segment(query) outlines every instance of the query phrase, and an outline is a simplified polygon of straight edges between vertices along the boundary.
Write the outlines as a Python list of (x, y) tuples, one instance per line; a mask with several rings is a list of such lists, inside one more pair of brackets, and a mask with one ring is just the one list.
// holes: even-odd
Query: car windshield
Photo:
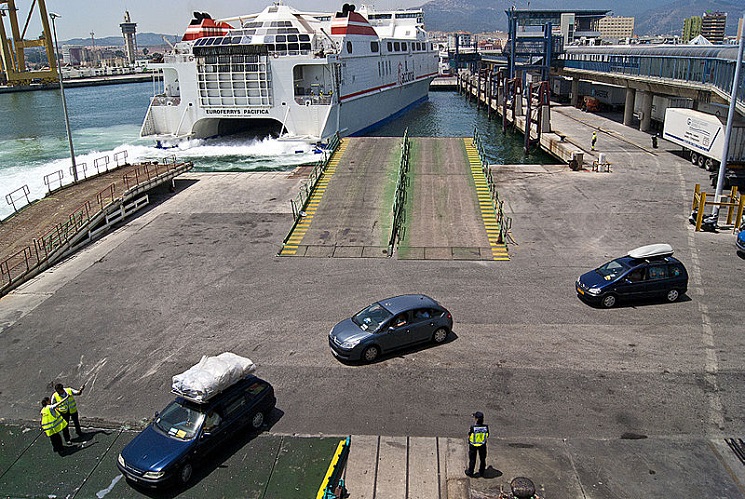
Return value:
[(616, 259), (607, 263), (596, 269), (599, 274), (604, 277), (604, 279), (609, 281), (614, 279), (620, 274), (629, 268), (621, 259)]
[(375, 303), (364, 309), (352, 317), (352, 321), (360, 327), (364, 331), (375, 331), (385, 322), (390, 318), (393, 314), (383, 307), (378, 303)]
[(194, 438), (201, 425), (204, 418), (204, 414), (195, 408), (180, 404), (178, 401), (174, 401), (165, 408), (158, 416), (154, 422), (157, 428), (167, 435), (182, 440), (189, 440)]

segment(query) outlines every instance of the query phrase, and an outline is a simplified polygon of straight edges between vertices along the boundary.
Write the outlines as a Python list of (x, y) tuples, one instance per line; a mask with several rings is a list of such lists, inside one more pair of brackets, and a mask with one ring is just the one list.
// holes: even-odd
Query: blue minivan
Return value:
[(269, 383), (253, 375), (248, 375), (204, 403), (197, 403), (179, 396), (161, 411), (145, 429), (126, 445), (118, 457), (118, 467), (127, 480), (137, 485), (151, 487), (177, 483), (186, 484), (191, 478), (194, 467), (208, 454), (244, 428), (259, 430), (275, 407), (276, 400), (273, 388)]
[(640, 299), (656, 297), (663, 297), (670, 302), (675, 302), (687, 291), (688, 275), (684, 265), (672, 256), (673, 250), (669, 244), (654, 244), (634, 249), (625, 256), (613, 260), (595, 269), (580, 276), (574, 284), (579, 297), (588, 302), (599, 304), (608, 309), (616, 305), (619, 299)]

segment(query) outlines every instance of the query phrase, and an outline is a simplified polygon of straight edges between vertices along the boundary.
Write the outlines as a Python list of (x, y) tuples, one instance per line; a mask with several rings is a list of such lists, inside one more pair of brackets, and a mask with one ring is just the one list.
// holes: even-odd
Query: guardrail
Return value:
[(505, 216), (503, 206), (504, 202), (500, 197), (498, 190), (488, 163), (484, 147), (481, 140), (481, 135), (475, 127), (474, 130), (473, 143), (479, 154), (482, 171), (486, 179), (492, 201), (493, 207), (496, 213), (496, 218), (499, 225), (498, 243), (505, 243), (508, 233), (512, 225), (512, 218)]
[[(38, 238), (33, 239), (32, 243), (14, 253), (0, 262), (0, 291), (4, 291), (8, 287), (14, 284), (47, 259), (57, 250), (70, 242), (75, 235), (114, 202), (118, 200), (115, 182), (96, 193), (94, 198), (83, 203), (77, 209), (70, 213), (64, 222), (58, 223)], [(171, 163), (165, 162), (161, 164), (151, 163), (142, 165), (142, 168), (136, 168), (132, 174), (126, 174), (122, 177), (128, 189), (136, 185), (134, 182), (144, 183), (171, 170), (175, 170), (185, 163), (178, 163), (174, 155)], [(49, 175), (61, 178), (62, 171)], [(16, 190), (25, 192), (27, 197), (28, 187)]]
[(410, 141), (408, 137), (408, 127), (404, 133), (401, 147), (402, 149), (397, 182), (394, 198), (393, 211), (393, 222), (388, 247), (388, 256), (392, 256), (394, 247), (405, 235), (405, 230), (406, 212), (405, 208), (407, 196), (406, 190), (409, 180), (408, 174), (409, 168)]
[(343, 473), (349, 453), (349, 449), (351, 444), (351, 438), (349, 436), (339, 442), (339, 443), (316, 496), (316, 499), (342, 499), (347, 496), (347, 491), (345, 487), (344, 481), (341, 477)]
[[(102, 156), (94, 160), (94, 166), (96, 173), (90, 177), (111, 171), (122, 166), (128, 166), (128, 150), (123, 150), (113, 154), (114, 166), (110, 168), (111, 160), (108, 155)], [(14, 212), (18, 212), (22, 207), (31, 203), (29, 197), (30, 191), (27, 184), (17, 189), (6, 195), (6, 200), (9, 205), (13, 206)], [(61, 188), (65, 185), (64, 181), (65, 175), (63, 170), (58, 170), (43, 176), (43, 182), (47, 189), (47, 194)], [(76, 169), (80, 180), (89, 178), (88, 172), (89, 168), (86, 162), (76, 162)], [(21, 199), (21, 197), (15, 198), (19, 190), (26, 197), (26, 204), (20, 207), (16, 206), (15, 202)], [(69, 168), (69, 174), (74, 177), (74, 171), (72, 165)]]
[(133, 171), (124, 175), (122, 177), (126, 187), (128, 189), (143, 182), (151, 180), (176, 167), (178, 164), (176, 157), (172, 156), (169, 164), (169, 158), (165, 158), (162, 163), (155, 161), (149, 161), (141, 163), (139, 166), (135, 167)]
[(296, 223), (303, 214), (307, 203), (318, 181), (324, 172), (330, 160), (334, 153), (340, 145), (340, 139), (337, 132), (330, 140), (324, 151), (324, 159), (318, 161), (313, 167), (308, 178), (302, 185), (298, 194), (295, 198), (290, 200), (293, 216)]
[[(743, 214), (745, 211), (745, 196), (739, 193), (737, 185), (732, 187), (729, 195), (723, 194), (720, 202), (712, 201), (707, 200), (708, 194), (701, 191), (700, 184), (695, 184), (692, 206), (692, 218), (695, 222), (695, 231), (701, 231), (705, 214), (705, 210), (706, 206), (710, 206), (727, 207), (726, 225), (733, 225), (738, 226), (742, 221)], [(723, 201), (726, 197), (730, 201)]]
[[(30, 204), (29, 196), (30, 192), (28, 185), (24, 184), (23, 186), (9, 193), (5, 197), (7, 204), (13, 207), (15, 213), (20, 209), (16, 205), (16, 201), (20, 201), (24, 197), (27, 203), (23, 206)], [(16, 199), (16, 194), (21, 193)]]

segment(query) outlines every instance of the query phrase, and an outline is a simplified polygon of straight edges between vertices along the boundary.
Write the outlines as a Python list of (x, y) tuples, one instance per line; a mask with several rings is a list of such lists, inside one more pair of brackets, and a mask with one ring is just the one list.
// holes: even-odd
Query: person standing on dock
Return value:
[(595, 147), (597, 140), (597, 131), (593, 131), (592, 137), (591, 140), (591, 150), (595, 151)]
[(64, 453), (64, 448), (62, 438), (63, 435), (66, 443), (70, 445), (70, 436), (68, 428), (68, 424), (57, 409), (59, 404), (51, 404), (50, 398), (46, 397), (41, 400), (42, 408), (40, 412), (41, 418), (41, 428), (50, 439), (53, 448), (55, 452), (61, 455)]
[(81, 395), (85, 387), (84, 383), (79, 390), (63, 387), (62, 383), (57, 383), (55, 387), (55, 392), (52, 396), (52, 401), (55, 405), (59, 405), (58, 411), (64, 419), (67, 425), (72, 420), (75, 426), (76, 433), (79, 438), (82, 435), (76, 403), (74, 396)]
[[(469, 467), (465, 470), (465, 474), (470, 477), (476, 477), (483, 476), (486, 468), (486, 460), (487, 450), (486, 446), (489, 433), (488, 426), (483, 423), (484, 416), (482, 412), (478, 411), (473, 414), (475, 424), (471, 426), (468, 434), (469, 448)], [(477, 455), (477, 453), (480, 459), (480, 463), (479, 472), (474, 475), (474, 471)]]

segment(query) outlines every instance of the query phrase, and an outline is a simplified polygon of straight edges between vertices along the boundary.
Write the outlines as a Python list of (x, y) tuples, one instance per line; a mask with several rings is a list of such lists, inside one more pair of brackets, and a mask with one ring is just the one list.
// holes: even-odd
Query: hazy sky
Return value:
[[(123, 20), (125, 10), (129, 11), (132, 21), (136, 23), (138, 32), (147, 32), (182, 35), (192, 16), (193, 11), (208, 12), (213, 18), (230, 17), (258, 12), (271, 4), (270, 0), (85, 0), (46, 0), (47, 11), (62, 15), (56, 22), (58, 39), (63, 40), (74, 38), (89, 38), (92, 30), (97, 38), (122, 34), (119, 25)], [(347, 0), (291, 0), (282, 2), (299, 10), (326, 12), (340, 10), (343, 3), (354, 3), (359, 6), (363, 3)], [(398, 8), (408, 8), (422, 5), (427, 0), (377, 0), (364, 2), (380, 10)], [(25, 21), (31, 1), (17, 2), (18, 16), (21, 23)], [(26, 39), (33, 38), (41, 33), (40, 23), (36, 22), (31, 24)], [(33, 16), (38, 22), (38, 9)]]

